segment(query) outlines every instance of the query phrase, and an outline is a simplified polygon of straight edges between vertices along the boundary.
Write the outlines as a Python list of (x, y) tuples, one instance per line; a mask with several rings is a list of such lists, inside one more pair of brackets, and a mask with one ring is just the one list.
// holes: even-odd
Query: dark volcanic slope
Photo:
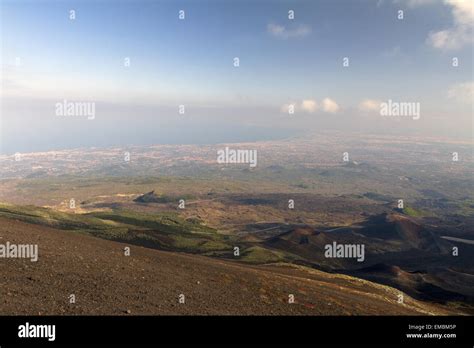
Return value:
[[(131, 256), (123, 256), (123, 244), (7, 219), (0, 217), (0, 243), (34, 243), (39, 245), (40, 259), (35, 263), (22, 259), (0, 259), (0, 314), (131, 314), (306, 314), (310, 315), (367, 314), (453, 314), (451, 310), (445, 307), (416, 301), (405, 295), (405, 304), (397, 304), (398, 291), (392, 288), (343, 275), (335, 275), (317, 271), (285, 266), (250, 266), (198, 256), (166, 252), (131, 246)], [(182, 292), (186, 297), (186, 304), (178, 304), (178, 297)], [(296, 303), (288, 305), (288, 294), (294, 294)], [(69, 294), (76, 294), (76, 304), (69, 304)]]
[[(319, 268), (349, 275), (394, 287), (421, 300), (448, 302), (460, 301), (468, 303), (469, 311), (472, 312), (472, 303), (474, 303), (474, 246), (466, 243), (460, 243), (442, 239), (434, 228), (407, 216), (397, 213), (383, 214), (369, 217), (361, 225), (337, 228), (329, 231), (318, 231), (310, 227), (293, 229), (265, 241), (267, 247), (293, 253)], [(365, 260), (361, 264), (354, 259), (336, 258), (326, 258), (324, 254), (325, 246), (334, 242), (348, 244), (363, 244), (365, 248)], [(458, 256), (453, 256), (452, 249), (455, 245), (459, 250)]]
[[(436, 285), (436, 282), (431, 279), (434, 277), (429, 274), (418, 272), (407, 272), (396, 266), (391, 266), (384, 264), (379, 264), (351, 272), (349, 274), (380, 283), (386, 284), (400, 289), (416, 298), (432, 301), (470, 301), (469, 297), (461, 294), (444, 289)], [(465, 287), (472, 286), (472, 280), (470, 285), (467, 281)], [(457, 279), (461, 277), (457, 275)]]

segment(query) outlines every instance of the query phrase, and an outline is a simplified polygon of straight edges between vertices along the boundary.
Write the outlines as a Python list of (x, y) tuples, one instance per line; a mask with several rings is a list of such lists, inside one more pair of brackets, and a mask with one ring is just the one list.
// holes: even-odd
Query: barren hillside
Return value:
[[(2, 284), (0, 288), (0, 314), (28, 314), (41, 315), (62, 314), (77, 315), (113, 314), (136, 315), (140, 314), (169, 315), (176, 314), (185, 315), (232, 314), (255, 315), (335, 315), (404, 314), (408, 315), (425, 314), (457, 314), (446, 307), (416, 301), (405, 295), (403, 304), (397, 303), (399, 291), (389, 287), (347, 276), (331, 274), (300, 267), (284, 265), (251, 266), (233, 262), (186, 254), (166, 252), (131, 245), (131, 256), (124, 256), (124, 244), (100, 239), (78, 233), (57, 230), (49, 227), (30, 224), (0, 217), (0, 243), (39, 244), (39, 261), (35, 262), (25, 259), (0, 259), (0, 277)], [(70, 304), (68, 298), (73, 293), (76, 297), (76, 304)], [(295, 295), (295, 303), (288, 304), (289, 294)], [(179, 294), (185, 294), (185, 304), (179, 303)]]

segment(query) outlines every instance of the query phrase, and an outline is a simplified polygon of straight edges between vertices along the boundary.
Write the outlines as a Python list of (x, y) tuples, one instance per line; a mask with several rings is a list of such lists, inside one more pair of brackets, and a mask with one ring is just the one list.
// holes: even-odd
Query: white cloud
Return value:
[(414, 8), (417, 7), (434, 3), (440, 0), (394, 0), (395, 5), (396, 4), (400, 4), (405, 5), (410, 8)]
[[(435, 48), (446, 50), (453, 50), (474, 42), (473, 32), (474, 24), (474, 0), (443, 0), (444, 4), (451, 7), (453, 18), (453, 23), (452, 27), (430, 32), (426, 42)], [(398, 4), (412, 8), (439, 3), (439, 0), (393, 0), (393, 4)]]
[(445, 0), (446, 4), (453, 6), (453, 13), (455, 20), (459, 23), (464, 24), (468, 24), (473, 25), (474, 17), (474, 3), (470, 0)]
[(446, 50), (457, 49), (463, 46), (474, 42), (473, 34), (474, 24), (474, 4), (473, 0), (444, 0), (445, 4), (452, 7), (452, 13), (454, 20), (454, 26), (440, 31), (431, 32), (427, 39), (427, 43), (438, 49), (444, 49)]
[(284, 39), (293, 38), (303, 37), (311, 33), (311, 28), (306, 25), (300, 25), (293, 28), (289, 29), (284, 26), (271, 23), (267, 25), (267, 32), (276, 37)]
[(290, 107), (291, 106), (293, 106), (293, 109), (296, 113), (297, 107), (296, 103), (292, 102), (289, 103), (284, 104), (280, 107), (280, 111), (283, 113), (289, 113)]
[(380, 108), (381, 101), (372, 99), (366, 99), (360, 102), (358, 107), (360, 111), (370, 112), (379, 110)]
[(338, 104), (333, 100), (329, 98), (325, 98), (322, 102), (322, 105), (323, 109), (325, 112), (334, 113), (338, 112), (340, 108)]
[[(296, 102), (292, 102), (284, 104), (279, 108), (282, 113), (288, 113), (291, 105), (293, 106), (295, 112), (314, 113), (320, 109), (320, 104), (316, 100), (312, 99), (304, 99), (300, 103)], [(322, 99), (321, 105), (322, 111), (329, 113), (337, 113), (340, 109), (339, 105), (333, 100), (329, 98)]]
[(278, 25), (274, 24), (268, 24), (267, 27), (267, 32), (268, 32), (273, 35), (278, 36), (282, 36), (285, 31), (285, 27), (283, 26)]
[(457, 84), (450, 87), (448, 91), (448, 97), (458, 102), (463, 103), (472, 104), (474, 100), (474, 82), (470, 81), (471, 82), (466, 82)]
[(301, 104), (301, 109), (310, 113), (312, 113), (316, 111), (318, 107), (318, 105), (316, 101), (314, 100), (303, 100)]
[(455, 27), (452, 29), (444, 30), (430, 33), (430, 34), (427, 40), (428, 43), (435, 48), (439, 49), (443, 49), (450, 50), (458, 49), (466, 44), (473, 42), (473, 39), (468, 28), (464, 27)]

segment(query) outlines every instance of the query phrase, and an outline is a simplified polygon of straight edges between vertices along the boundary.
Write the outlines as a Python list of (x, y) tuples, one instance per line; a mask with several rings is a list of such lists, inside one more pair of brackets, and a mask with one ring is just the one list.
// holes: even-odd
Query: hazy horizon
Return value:
[[(470, 139), (473, 131), (473, 42), (472, 28), (474, 20), (472, 5), (469, 1), (393, 0), (335, 2), (331, 1), (240, 1), (236, 2), (202, 1), (108, 1), (83, 1), (70, 2), (42, 1), (1, 1), (2, 19), (0, 153), (31, 152), (53, 149), (149, 144), (178, 144), (252, 141), (283, 138), (293, 135), (330, 130), (380, 134), (435, 136)], [(414, 103), (419, 109), (419, 116), (381, 116), (381, 103), (397, 103)], [(58, 114), (57, 104), (91, 103), (94, 117), (75, 112)]]

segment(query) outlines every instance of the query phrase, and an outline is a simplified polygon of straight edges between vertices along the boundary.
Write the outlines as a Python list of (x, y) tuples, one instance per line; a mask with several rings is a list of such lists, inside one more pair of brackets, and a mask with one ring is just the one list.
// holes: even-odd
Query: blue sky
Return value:
[[(2, 145), (10, 151), (15, 147), (13, 134), (24, 131), (22, 124), (37, 124), (45, 140), (36, 142), (43, 149), (52, 134), (77, 134), (81, 128), (89, 134), (121, 134), (110, 142), (136, 142), (117, 129), (122, 121), (128, 126), (134, 120), (141, 125), (137, 132), (148, 132), (150, 127), (168, 127), (176, 133), (185, 123), (176, 117), (176, 106), (183, 103), (187, 108), (187, 122), (195, 127), (224, 124), (223, 130), (238, 124), (247, 132), (249, 126), (286, 129), (305, 129), (314, 124), (367, 124), (368, 129), (379, 123), (377, 116), (372, 119), (366, 115), (374, 111), (363, 106), (388, 99), (421, 102), (425, 117), (416, 125), (404, 123), (403, 128), (431, 129), (444, 122), (454, 135), (457, 128), (465, 130), (472, 120), (472, 79), (473, 69), (472, 22), (472, 2), (459, 0), (402, 0), (226, 1), (105, 1), (15, 1), (1, 0), (2, 74)], [(54, 116), (54, 103), (64, 100), (89, 100), (97, 103), (97, 117), (93, 124), (58, 121)], [(287, 104), (297, 104), (297, 118), (287, 119), (281, 114)], [(94, 145), (98, 143), (79, 140), (71, 144), (57, 143), (50, 146)], [(342, 67), (342, 57), (350, 57), (350, 67)], [(177, 12), (185, 9), (186, 20), (179, 20)], [(233, 67), (233, 57), (240, 57), (240, 68)], [(305, 101), (314, 101), (315, 108), (301, 106)], [(452, 68), (452, 57), (458, 57), (459, 67)], [(288, 10), (295, 10), (295, 20), (288, 19)], [(124, 67), (124, 57), (130, 57), (131, 67)], [(404, 11), (404, 20), (397, 19), (399, 9)], [(70, 9), (75, 11), (76, 20), (69, 19)], [(22, 64), (16, 64), (18, 56)]]

